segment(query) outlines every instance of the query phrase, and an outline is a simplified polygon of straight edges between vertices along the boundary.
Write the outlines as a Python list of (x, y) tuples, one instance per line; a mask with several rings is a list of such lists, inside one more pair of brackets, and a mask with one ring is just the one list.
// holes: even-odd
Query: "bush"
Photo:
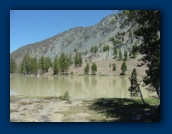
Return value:
[(61, 96), (60, 95), (60, 99), (65, 100), (69, 100), (70, 96), (68, 90), (63, 94), (65, 95)]

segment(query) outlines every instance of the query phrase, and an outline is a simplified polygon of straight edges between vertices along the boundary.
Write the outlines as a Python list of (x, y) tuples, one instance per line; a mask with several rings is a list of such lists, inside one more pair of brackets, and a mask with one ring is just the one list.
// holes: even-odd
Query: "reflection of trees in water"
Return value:
[(128, 92), (128, 88), (127, 85), (129, 84), (126, 84), (130, 81), (127, 81), (127, 77), (125, 76), (121, 76), (121, 85), (122, 89), (121, 94), (122, 96), (120, 97), (127, 97)]
[(116, 86), (116, 79), (114, 77), (112, 80), (112, 84), (115, 88)]
[(55, 91), (59, 97), (59, 95), (63, 95), (68, 89), (69, 93), (72, 85), (69, 79), (71, 79), (66, 76), (59, 76), (58, 79), (57, 77), (55, 81), (54, 79), (54, 83), (55, 87), (54, 86)]
[(82, 87), (82, 83), (78, 81), (75, 81), (74, 86), (74, 90), (71, 94), (73, 95), (71, 96), (80, 96), (81, 95)]
[(89, 78), (88, 76), (84, 76), (84, 82), (87, 88), (89, 85), (89, 81), (90, 83)]
[(96, 87), (97, 83), (96, 76), (92, 76), (91, 79), (91, 85), (94, 89)]
[(127, 83), (126, 78), (127, 77), (123, 76), (121, 78), (121, 86), (124, 90), (125, 89), (127, 88)]

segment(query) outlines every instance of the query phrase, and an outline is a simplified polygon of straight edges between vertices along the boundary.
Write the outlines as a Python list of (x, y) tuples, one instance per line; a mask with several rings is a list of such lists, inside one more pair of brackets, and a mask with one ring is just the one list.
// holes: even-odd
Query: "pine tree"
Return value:
[(26, 74), (30, 74), (31, 72), (30, 62), (31, 60), (28, 54), (28, 53), (23, 57), (20, 70), (20, 73)]
[(139, 85), (137, 81), (137, 75), (135, 67), (132, 72), (131, 77), (128, 79), (130, 79), (130, 83), (131, 85), (128, 90), (129, 90), (131, 96), (136, 97), (140, 95), (140, 96), (142, 100), (143, 104), (145, 104), (145, 102), (142, 95)]
[(76, 50), (74, 59), (75, 67), (78, 67), (79, 61), (79, 60), (78, 56), (79, 58), (78, 53)]
[(12, 74), (16, 72), (17, 66), (16, 61), (12, 58), (10, 58), (10, 73)]
[(82, 56), (80, 52), (78, 58), (78, 64), (80, 68), (82, 64)]
[(115, 46), (114, 51), (114, 55), (117, 55), (117, 48)]
[(26, 74), (26, 70), (25, 63), (26, 62), (22, 61), (20, 67), (20, 73), (25, 74)]
[(116, 64), (115, 63), (111, 65), (113, 66), (112, 70), (115, 71), (116, 71)]
[(30, 72), (28, 73), (33, 74), (35, 74), (36, 75), (38, 70), (37, 65), (37, 59), (35, 58), (30, 58), (29, 68)]
[(119, 50), (119, 60), (122, 60), (122, 52), (123, 51)]
[(133, 58), (136, 58), (137, 48), (138, 50), (136, 43), (133, 47), (132, 45), (132, 52)]
[(42, 55), (39, 61), (39, 65), (41, 66), (39, 66), (41, 70), (43, 75), (44, 75), (45, 69), (45, 59), (43, 55)]
[(98, 49), (97, 45), (95, 45), (94, 48), (94, 53), (97, 53)]
[(60, 57), (59, 62), (61, 73), (61, 74), (65, 74), (64, 73), (66, 69), (66, 58), (63, 52)]
[(91, 69), (92, 71), (92, 75), (96, 75), (95, 74), (97, 71), (97, 67), (96, 63), (92, 63)]
[(123, 12), (128, 16), (128, 21), (132, 22), (133, 24), (137, 23), (138, 25), (138, 26), (137, 30), (133, 31), (136, 36), (140, 36), (143, 38), (143, 42), (140, 46), (139, 48), (139, 52), (145, 55), (141, 59), (146, 65), (147, 63), (148, 68), (146, 72), (147, 76), (145, 78), (144, 76), (144, 81), (145, 85), (149, 85), (149, 90), (154, 91), (156, 91), (157, 94), (160, 98), (160, 10), (132, 10), (128, 11), (129, 10)]
[(84, 69), (84, 74), (87, 75), (89, 74), (89, 64), (87, 63), (86, 67)]
[(124, 52), (124, 60), (127, 60), (128, 54), (127, 56), (127, 52)]
[(53, 73), (54, 75), (58, 75), (59, 71), (58, 61), (58, 57), (56, 56), (54, 60), (53, 67)]
[(51, 66), (52, 68), (52, 63), (50, 58), (48, 57), (46, 57), (45, 60), (45, 71), (48, 72), (48, 70)]
[(125, 71), (127, 71), (127, 68), (126, 61), (124, 61), (121, 66), (121, 72), (122, 70), (121, 75), (125, 75)]

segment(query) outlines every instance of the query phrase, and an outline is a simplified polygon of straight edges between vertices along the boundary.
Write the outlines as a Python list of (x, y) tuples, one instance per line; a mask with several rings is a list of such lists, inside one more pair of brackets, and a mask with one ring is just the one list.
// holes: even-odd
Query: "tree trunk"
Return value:
[(142, 93), (140, 89), (139, 85), (137, 85), (140, 93), (140, 96), (144, 105), (146, 104), (143, 98)]

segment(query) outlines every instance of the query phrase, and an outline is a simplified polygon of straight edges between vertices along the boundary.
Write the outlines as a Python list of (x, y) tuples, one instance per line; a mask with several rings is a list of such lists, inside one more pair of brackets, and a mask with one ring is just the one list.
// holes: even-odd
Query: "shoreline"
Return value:
[[(137, 120), (136, 117), (137, 116), (143, 117), (143, 111), (150, 114), (150, 110), (155, 109), (156, 109), (157, 105), (160, 103), (158, 99), (152, 98), (146, 98), (145, 100), (149, 105), (149, 107), (143, 107), (143, 105), (140, 98), (134, 99), (133, 97), (132, 99), (126, 98), (108, 98), (86, 99), (76, 99), (64, 100), (58, 99), (61, 97), (55, 96), (50, 96), (52, 97), (44, 96), (33, 96), (15, 95), (11, 95), (10, 98), (10, 122), (106, 122), (135, 121), (146, 121), (148, 120)], [(154, 120), (149, 119), (148, 121), (152, 121)], [(127, 107), (126, 108), (125, 110), (123, 106)], [(134, 104), (137, 107), (133, 107)], [(127, 111), (128, 113), (125, 112)]]

